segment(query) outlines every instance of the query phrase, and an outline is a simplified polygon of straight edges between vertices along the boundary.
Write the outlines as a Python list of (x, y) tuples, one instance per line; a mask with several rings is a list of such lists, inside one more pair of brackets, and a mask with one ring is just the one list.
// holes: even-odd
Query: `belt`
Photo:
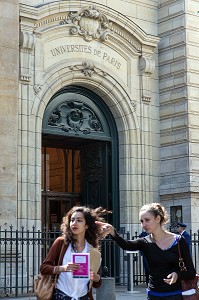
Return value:
[(56, 288), (53, 296), (53, 300), (89, 300), (88, 296), (87, 294), (83, 296), (79, 297), (71, 297), (67, 295), (63, 292), (60, 290)]

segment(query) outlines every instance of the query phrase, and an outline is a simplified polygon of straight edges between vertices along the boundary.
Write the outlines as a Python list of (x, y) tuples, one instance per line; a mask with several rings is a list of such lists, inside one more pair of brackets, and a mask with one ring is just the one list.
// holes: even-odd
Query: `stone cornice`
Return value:
[[(85, 6), (77, 5), (77, 1), (74, 1), (75, 5), (73, 11), (71, 11), (71, 7), (67, 6), (67, 2), (54, 2), (42, 5), (43, 6), (33, 7), (22, 4), (20, 6), (20, 13), (22, 24), (28, 20), (29, 18), (29, 22), (34, 22), (34, 26), (38, 29), (36, 31), (42, 32), (46, 28), (56, 27), (61, 26), (59, 21), (65, 20), (68, 16), (69, 12), (72, 13), (77, 13), (80, 9), (85, 10), (89, 8), (89, 1)], [(140, 45), (145, 46), (151, 47), (151, 53), (156, 48), (159, 41), (159, 37), (147, 34), (138, 26), (131, 20), (125, 16), (107, 7), (102, 6), (98, 4), (96, 8), (101, 14), (105, 16), (109, 22), (113, 24), (111, 28), (116, 36), (117, 34), (121, 39), (121, 37), (126, 41), (138, 51), (140, 51)], [(70, 26), (72, 24), (67, 24)]]
[(24, 4), (20, 4), (19, 6), (20, 14), (20, 18), (25, 18), (35, 20), (39, 19), (38, 18), (38, 9), (32, 6), (31, 6)]

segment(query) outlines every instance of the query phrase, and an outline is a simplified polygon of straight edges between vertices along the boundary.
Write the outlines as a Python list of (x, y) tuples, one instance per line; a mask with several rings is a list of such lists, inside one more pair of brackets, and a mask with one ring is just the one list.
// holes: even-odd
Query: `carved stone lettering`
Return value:
[[(44, 71), (54, 66), (52, 65), (65, 65), (66, 67), (73, 66), (73, 70), (77, 69), (82, 70), (85, 76), (91, 76), (97, 72), (99, 75), (99, 70), (103, 70), (102, 77), (105, 73), (115, 72), (117, 77), (118, 75), (124, 84), (127, 84), (128, 70), (128, 63), (126, 58), (119, 52), (105, 44), (94, 40), (91, 44), (84, 41), (79, 37), (72, 37), (68, 39), (62, 37), (55, 40), (51, 40), (47, 41), (44, 45)], [(87, 62), (85, 61), (94, 62), (94, 70), (91, 63), (85, 67), (81, 66), (82, 62)]]
[(97, 49), (92, 47), (93, 46), (83, 45), (74, 44), (72, 45), (61, 45), (52, 49), (50, 49), (50, 52), (53, 58), (54, 57), (72, 53), (81, 53), (90, 54), (99, 58), (105, 62), (113, 66), (117, 69), (120, 69), (121, 67), (121, 62), (119, 62), (117, 58), (109, 54), (108, 52)]

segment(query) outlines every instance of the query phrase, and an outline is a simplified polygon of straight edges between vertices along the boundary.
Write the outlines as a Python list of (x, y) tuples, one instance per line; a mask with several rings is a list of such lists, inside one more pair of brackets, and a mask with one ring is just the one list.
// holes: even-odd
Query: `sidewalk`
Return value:
[(133, 292), (127, 291), (127, 288), (116, 287), (116, 300), (145, 300), (147, 299), (146, 292), (146, 287), (144, 286), (140, 286), (142, 287), (135, 287), (133, 288)]
[[(128, 291), (126, 285), (125, 287), (121, 286), (116, 286), (115, 290), (116, 292), (116, 300), (146, 300), (146, 287), (142, 286), (136, 286), (134, 287), (132, 292)], [(27, 296), (25, 297), (17, 297), (19, 298), (11, 297), (0, 297), (0, 299), (5, 300), (36, 300), (37, 298), (32, 296), (28, 297)], [(93, 289), (93, 292), (94, 300), (96, 300), (95, 289)], [(98, 299), (101, 300), (109, 300), (107, 299)]]
[(128, 291), (127, 292), (127, 287), (120, 286), (116, 286), (116, 290), (115, 288), (116, 294), (116, 300), (146, 300), (146, 287), (143, 285), (139, 286), (136, 286), (134, 287), (132, 292)]

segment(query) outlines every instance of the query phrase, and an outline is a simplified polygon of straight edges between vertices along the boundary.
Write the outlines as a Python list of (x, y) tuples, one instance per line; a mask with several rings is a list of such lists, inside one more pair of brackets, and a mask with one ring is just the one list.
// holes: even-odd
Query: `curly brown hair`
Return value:
[(70, 226), (71, 216), (76, 212), (81, 212), (83, 215), (88, 226), (88, 228), (85, 233), (85, 238), (89, 244), (96, 248), (99, 247), (99, 241), (102, 237), (103, 239), (103, 234), (101, 230), (101, 227), (94, 222), (97, 221), (105, 222), (104, 215), (111, 213), (112, 212), (105, 209), (102, 207), (95, 208), (91, 208), (87, 206), (74, 206), (69, 210), (63, 218), (63, 221), (60, 228), (61, 228), (62, 234), (66, 242), (74, 244), (76, 240), (70, 228)]

